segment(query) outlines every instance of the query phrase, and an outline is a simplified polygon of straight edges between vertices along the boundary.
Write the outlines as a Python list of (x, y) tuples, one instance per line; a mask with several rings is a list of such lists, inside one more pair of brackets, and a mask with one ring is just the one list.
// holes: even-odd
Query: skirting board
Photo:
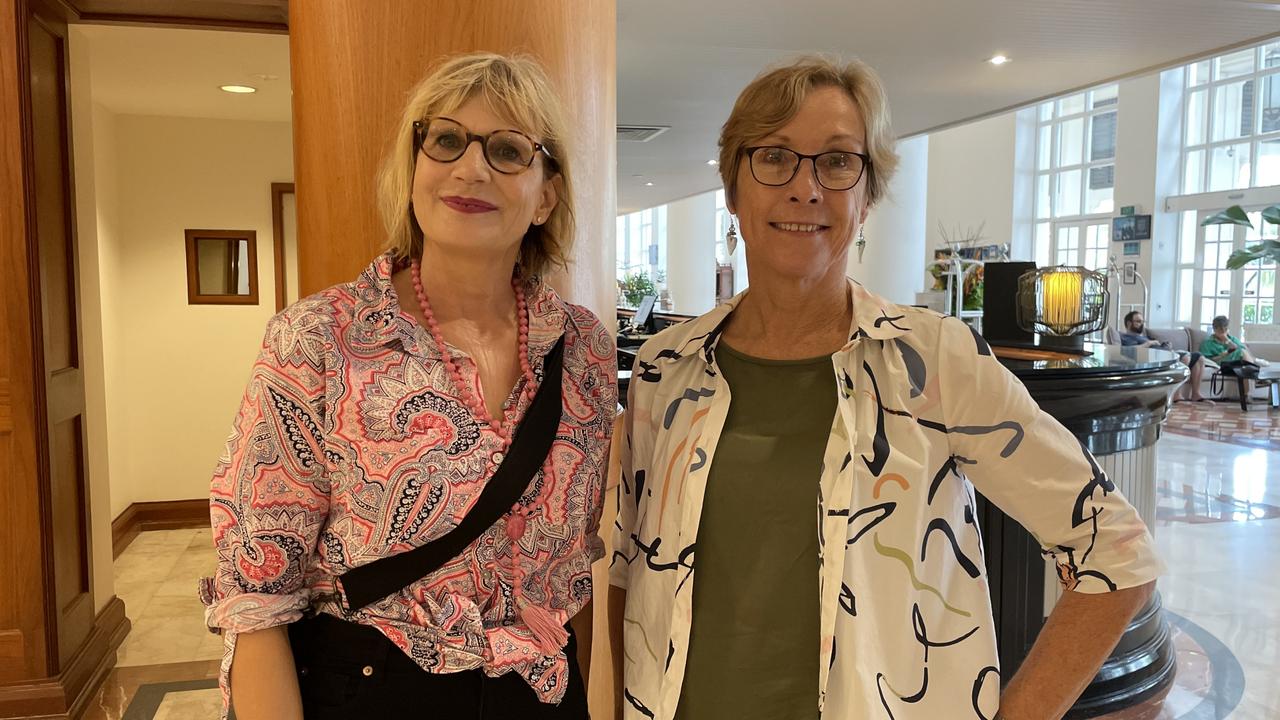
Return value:
[(112, 522), (113, 557), (118, 557), (140, 532), (155, 530), (198, 528), (210, 527), (209, 501), (205, 499), (133, 503)]
[(62, 673), (54, 677), (0, 686), (0, 718), (33, 718), (59, 720), (79, 717), (97, 692), (115, 663), (117, 651), (131, 627), (126, 615), (123, 601), (118, 597), (113, 597), (96, 617), (89, 635)]

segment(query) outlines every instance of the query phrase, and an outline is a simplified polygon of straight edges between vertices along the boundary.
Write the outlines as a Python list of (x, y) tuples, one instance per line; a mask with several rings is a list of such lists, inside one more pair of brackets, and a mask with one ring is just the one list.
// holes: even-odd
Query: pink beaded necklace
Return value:
[[(545, 655), (556, 655), (567, 642), (568, 635), (563, 626), (557, 622), (549, 611), (526, 600), (523, 591), (525, 574), (523, 564), (517, 557), (520, 552), (518, 542), (526, 533), (528, 517), (534, 509), (529, 505), (521, 505), (504, 516), (505, 533), (512, 543), (512, 559), (516, 601), (520, 617)], [(473, 416), (489, 425), (500, 438), (504, 457), (512, 442), (512, 429), (506, 412), (501, 418), (493, 417), (479, 394), (472, 391), (464, 381), (460, 370), (451, 355), (439, 328), (421, 280), (420, 262), (416, 259), (411, 262), (412, 286), (429, 331), (441, 355), (442, 361), (465, 405), (470, 409)], [(527, 402), (532, 400), (537, 382), (530, 364), (528, 346), (529, 329), (528, 310), (522, 282), (518, 276), (513, 275), (511, 282), (516, 298), (519, 358), (525, 382), (522, 393)], [(552, 479), (552, 464), (548, 456), (542, 467), (545, 478)]]

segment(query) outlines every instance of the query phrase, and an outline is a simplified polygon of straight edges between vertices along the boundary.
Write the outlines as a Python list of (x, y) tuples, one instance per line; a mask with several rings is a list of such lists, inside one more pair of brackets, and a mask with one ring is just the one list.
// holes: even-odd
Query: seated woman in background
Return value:
[(1254, 356), (1245, 343), (1228, 333), (1229, 318), (1225, 316), (1216, 316), (1212, 322), (1213, 332), (1201, 342), (1200, 353), (1217, 363), (1241, 363), (1259, 366), (1269, 366), (1269, 362)]

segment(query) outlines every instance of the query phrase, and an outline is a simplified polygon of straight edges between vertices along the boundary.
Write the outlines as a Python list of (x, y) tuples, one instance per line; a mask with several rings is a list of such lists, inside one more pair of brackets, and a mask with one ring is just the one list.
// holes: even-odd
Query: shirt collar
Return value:
[[(391, 281), (392, 275), (399, 267), (392, 252), (388, 251), (376, 258), (360, 275), (353, 285), (357, 300), (352, 341), (363, 345), (380, 347), (398, 342), (408, 353), (438, 357), (439, 352), (427, 331), (401, 310), (398, 297)], [(532, 355), (540, 357), (546, 354), (564, 332), (567, 308), (557, 293), (538, 277), (525, 280), (525, 293), (529, 316), (529, 347)]]
[[(837, 352), (844, 352), (852, 348), (863, 338), (885, 341), (902, 336), (911, 330), (906, 316), (901, 307), (873, 293), (856, 281), (846, 278), (847, 288), (853, 302), (853, 315), (848, 333), (848, 342)], [(750, 290), (746, 289), (707, 313), (681, 326), (669, 344), (672, 350), (661, 351), (656, 359), (681, 359), (700, 350), (705, 363), (712, 364), (715, 348), (730, 316)]]

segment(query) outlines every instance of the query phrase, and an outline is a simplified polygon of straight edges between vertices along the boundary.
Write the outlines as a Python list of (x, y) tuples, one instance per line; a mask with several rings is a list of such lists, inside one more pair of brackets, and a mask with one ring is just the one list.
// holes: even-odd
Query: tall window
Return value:
[(616, 274), (618, 280), (622, 280), (626, 275), (645, 274), (660, 288), (665, 281), (667, 205), (657, 207), (618, 216), (616, 221), (617, 249)]
[(1105, 269), (1107, 261), (1110, 215), (1114, 209), (1116, 138), (1118, 111), (1118, 85), (1111, 84), (1043, 103), (1038, 107), (1035, 194), (1035, 259), (1039, 265), (1061, 264), (1086, 266), (1091, 269)]
[(1280, 41), (1242, 50), (1188, 65), (1185, 74), (1186, 79), (1182, 194), (1232, 190), (1280, 184)]
[[(1272, 42), (1192, 63), (1184, 67), (1182, 182), (1183, 195), (1280, 186), (1280, 42)], [(1258, 231), (1231, 225), (1202, 227), (1199, 222), (1225, 208), (1221, 196), (1205, 196), (1203, 202), (1191, 197), (1182, 207), (1178, 248), (1176, 321), (1208, 329), (1217, 314), (1230, 318), (1232, 332), (1240, 333), (1243, 325), (1276, 323), (1276, 264), (1258, 261), (1238, 271), (1227, 270), (1226, 262), (1232, 252), (1266, 239), (1276, 239), (1276, 227), (1260, 221), (1261, 206), (1245, 208)]]

